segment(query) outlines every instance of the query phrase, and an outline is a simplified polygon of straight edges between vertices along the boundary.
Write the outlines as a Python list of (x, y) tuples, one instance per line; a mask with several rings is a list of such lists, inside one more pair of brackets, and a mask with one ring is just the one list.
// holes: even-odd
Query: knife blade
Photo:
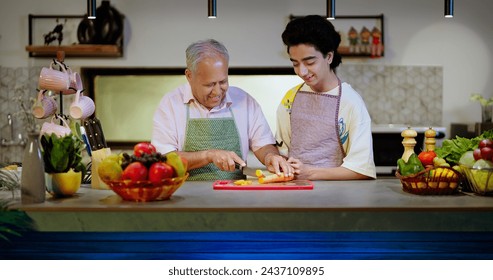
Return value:
[(242, 168), (242, 172), (244, 175), (253, 177), (257, 177), (256, 174), (256, 169), (245, 166), (245, 167)]

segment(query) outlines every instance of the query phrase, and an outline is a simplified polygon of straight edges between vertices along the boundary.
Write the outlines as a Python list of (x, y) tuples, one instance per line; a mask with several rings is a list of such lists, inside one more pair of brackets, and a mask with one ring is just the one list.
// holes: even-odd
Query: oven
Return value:
[[(409, 127), (404, 125), (387, 124), (389, 125), (372, 125), (373, 151), (377, 174), (379, 176), (393, 176), (397, 168), (397, 161), (402, 155), (404, 151), (404, 148), (402, 144), (403, 138), (400, 133)], [(430, 127), (410, 127), (417, 132), (417, 136), (415, 139), (417, 143), (414, 149), (415, 153), (418, 154), (424, 149), (424, 132)], [(442, 143), (446, 136), (446, 127), (432, 127), (437, 132), (436, 139), (436, 146), (439, 147)]]

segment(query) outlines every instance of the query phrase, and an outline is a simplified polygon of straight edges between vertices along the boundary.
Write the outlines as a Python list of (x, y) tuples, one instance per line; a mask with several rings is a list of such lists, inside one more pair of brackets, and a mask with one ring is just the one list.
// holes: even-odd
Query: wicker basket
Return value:
[(418, 173), (406, 176), (402, 176), (398, 170), (395, 175), (401, 181), (404, 191), (415, 194), (422, 195), (448, 195), (456, 193), (458, 190), (458, 186), (461, 179), (461, 173), (449, 167), (430, 167)]

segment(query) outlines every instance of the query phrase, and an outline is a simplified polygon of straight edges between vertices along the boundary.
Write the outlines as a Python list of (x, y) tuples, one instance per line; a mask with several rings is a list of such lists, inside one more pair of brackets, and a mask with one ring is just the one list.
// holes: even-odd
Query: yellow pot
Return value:
[(50, 194), (56, 197), (65, 197), (74, 195), (79, 189), (81, 185), (82, 179), (82, 172), (74, 172), (71, 168), (68, 172), (64, 173), (56, 173), (48, 174), (47, 183), (46, 181), (47, 190)]

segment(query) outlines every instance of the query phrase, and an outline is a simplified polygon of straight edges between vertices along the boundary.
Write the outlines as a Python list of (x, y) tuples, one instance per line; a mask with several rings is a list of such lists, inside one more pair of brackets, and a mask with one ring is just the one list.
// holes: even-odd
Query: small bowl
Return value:
[(110, 188), (124, 200), (139, 202), (144, 202), (166, 200), (170, 198), (177, 189), (181, 187), (188, 177), (188, 173), (184, 176), (165, 179), (159, 182), (141, 181), (134, 182), (130, 180), (121, 180), (113, 181), (103, 180)]
[(469, 186), (470, 190), (477, 194), (482, 195), (493, 195), (493, 168), (475, 168), (463, 165), (460, 166), (467, 179)]

